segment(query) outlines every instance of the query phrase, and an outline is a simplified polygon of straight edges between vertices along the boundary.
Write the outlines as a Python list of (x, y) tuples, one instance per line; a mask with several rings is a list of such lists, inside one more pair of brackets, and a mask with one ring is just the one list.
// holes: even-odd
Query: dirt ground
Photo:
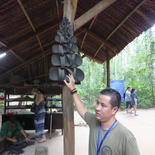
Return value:
[[(128, 114), (127, 115), (125, 111), (119, 111), (116, 116), (118, 120), (119, 121), (127, 127), (135, 136), (136, 137), (139, 148), (141, 155), (155, 155), (154, 151), (155, 147), (155, 109), (150, 109), (148, 110), (137, 110), (137, 114), (140, 116), (135, 116)], [(83, 121), (77, 112), (76, 111), (74, 116), (75, 130), (75, 155), (88, 155), (88, 145), (89, 129), (85, 122)], [(63, 155), (63, 136), (61, 130), (57, 130), (56, 132), (52, 134), (52, 138), (50, 139), (48, 138), (46, 142), (40, 144), (36, 142), (35, 145), (30, 146), (25, 148), (24, 150), (25, 152), (21, 155), (34, 155), (35, 149), (38, 146), (44, 146), (48, 147), (48, 154), (51, 155)], [(46, 133), (47, 138), (48, 137), (48, 133)], [(6, 155), (6, 153), (3, 154)]]
[(119, 121), (125, 125), (128, 129), (132, 131), (135, 136), (137, 140), (138, 145), (140, 150), (141, 155), (155, 155), (155, 120), (155, 109), (151, 109), (147, 110), (137, 110), (137, 114), (140, 116), (135, 116), (127, 114), (123, 111), (124, 112), (118, 112), (117, 117)]

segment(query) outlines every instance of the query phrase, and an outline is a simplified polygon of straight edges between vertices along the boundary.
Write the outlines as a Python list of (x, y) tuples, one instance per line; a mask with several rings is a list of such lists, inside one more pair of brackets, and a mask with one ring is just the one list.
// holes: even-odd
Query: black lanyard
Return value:
[(117, 122), (117, 121), (116, 119), (106, 132), (104, 136), (100, 142), (100, 138), (101, 126), (101, 123), (99, 124), (98, 129), (98, 135), (96, 145), (97, 143), (96, 155), (100, 154), (99, 153), (103, 142), (109, 133), (116, 124)]

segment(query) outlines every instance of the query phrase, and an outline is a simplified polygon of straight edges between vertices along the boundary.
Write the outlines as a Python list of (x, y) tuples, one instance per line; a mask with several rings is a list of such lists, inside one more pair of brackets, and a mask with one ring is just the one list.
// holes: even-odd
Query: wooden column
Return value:
[(110, 60), (107, 60), (106, 62), (107, 66), (106, 64), (107, 68), (107, 87), (110, 87)]
[[(69, 90), (65, 85), (63, 88), (63, 115), (64, 133), (64, 155), (74, 155), (75, 153), (75, 142), (74, 125), (74, 113), (73, 102), (72, 97)], [(64, 0), (64, 8), (63, 17), (67, 17), (73, 27), (74, 18), (75, 18), (76, 9), (78, 0)]]
[(74, 155), (75, 153), (75, 144), (74, 127), (74, 110), (72, 97), (70, 93), (70, 90), (66, 87), (68, 86), (64, 86), (63, 89), (63, 116), (64, 132), (64, 155)]
[(106, 60), (107, 73), (107, 87), (110, 87), (110, 65), (109, 52), (107, 48), (106, 52), (107, 62)]
[(73, 24), (76, 12), (77, 4), (78, 0), (64, 0), (64, 9), (63, 16), (65, 17), (66, 16), (71, 23), (72, 24)]

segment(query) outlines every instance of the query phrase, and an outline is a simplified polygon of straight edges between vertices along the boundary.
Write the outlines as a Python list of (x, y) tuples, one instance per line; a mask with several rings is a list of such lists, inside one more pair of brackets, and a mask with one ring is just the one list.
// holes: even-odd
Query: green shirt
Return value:
[[(140, 154), (136, 140), (133, 134), (124, 126), (119, 122), (117, 122), (117, 123), (114, 127), (109, 133), (102, 144), (99, 155), (140, 155)], [(85, 117), (85, 119), (90, 128), (89, 139), (89, 155), (96, 155), (96, 145), (97, 141), (98, 129), (99, 122), (96, 118), (95, 114), (89, 113), (91, 112), (86, 112)], [(101, 129), (100, 137), (100, 141), (101, 141), (106, 132), (105, 130)]]
[(10, 137), (11, 138), (16, 135), (17, 137), (19, 135), (21, 130), (23, 129), (21, 125), (20, 125), (18, 121), (15, 126), (11, 126), (9, 125), (9, 121), (7, 121), (2, 124), (1, 133), (2, 136)]

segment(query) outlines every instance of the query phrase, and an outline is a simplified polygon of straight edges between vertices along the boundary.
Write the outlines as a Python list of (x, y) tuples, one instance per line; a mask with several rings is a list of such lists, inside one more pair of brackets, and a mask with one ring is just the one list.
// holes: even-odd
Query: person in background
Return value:
[(140, 155), (140, 154), (136, 140), (133, 134), (124, 126), (117, 120), (115, 116), (120, 106), (121, 100), (121, 96), (116, 90), (112, 89), (105, 89), (100, 92), (97, 99), (95, 109), (95, 114), (93, 113), (88, 112), (84, 105), (81, 101), (77, 93), (77, 91), (75, 87), (75, 80), (72, 75), (67, 75), (69, 81), (68, 83), (65, 79), (64, 81), (66, 85), (69, 89), (73, 98), (73, 100), (76, 106), (78, 112), (82, 118), (86, 121), (89, 126), (90, 130), (89, 137), (89, 155), (101, 155), (105, 154), (114, 155)]
[(137, 110), (137, 99), (136, 90), (134, 87), (131, 91), (131, 103), (132, 107), (129, 112), (131, 115), (133, 110), (134, 111), (134, 115), (137, 116), (138, 116), (136, 112)]
[(132, 108), (131, 103), (131, 95), (130, 97), (131, 93), (130, 90), (131, 92), (131, 88), (129, 87), (128, 86), (125, 92), (125, 96), (126, 110), (127, 114), (128, 112), (128, 107), (130, 107), (130, 110)]
[[(35, 131), (35, 137), (31, 138), (37, 140), (39, 138), (40, 138), (38, 142), (41, 143), (46, 141), (46, 138), (44, 130), (45, 118), (45, 103), (43, 94), (37, 89), (35, 87), (32, 91), (32, 93), (35, 97), (35, 113), (34, 111), (35, 115), (34, 119)], [(42, 137), (39, 137), (40, 136)]]
[(4, 136), (6, 140), (12, 142), (17, 142), (19, 140), (25, 140), (26, 142), (30, 141), (28, 137), (27, 136), (26, 132), (25, 132), (20, 124), (17, 120), (16, 117), (13, 116), (9, 118), (9, 120), (3, 123), (2, 126), (0, 134), (3, 138)]

